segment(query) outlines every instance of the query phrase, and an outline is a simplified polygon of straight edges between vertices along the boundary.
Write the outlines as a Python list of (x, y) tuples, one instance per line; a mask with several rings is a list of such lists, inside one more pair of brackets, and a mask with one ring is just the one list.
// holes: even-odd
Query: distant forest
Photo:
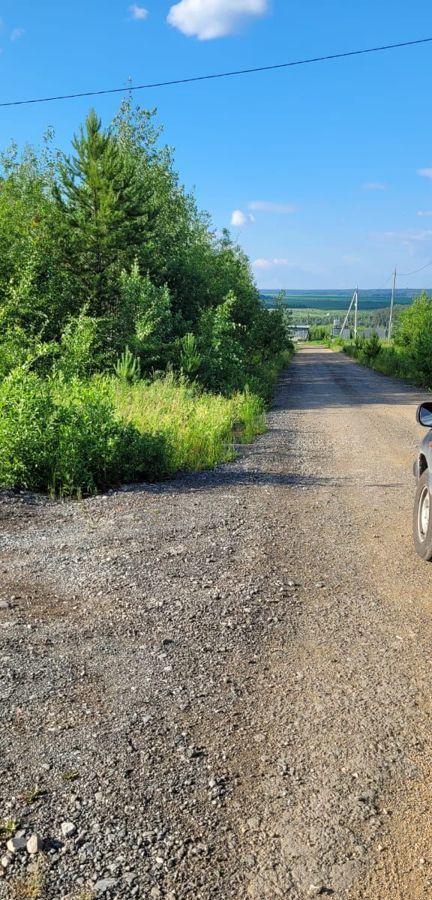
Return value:
[[(353, 290), (286, 290), (282, 292), (268, 289), (260, 291), (262, 301), (269, 308), (276, 307), (276, 298), (284, 294), (284, 304), (291, 309), (304, 309), (340, 311), (346, 310), (352, 297)], [(359, 309), (365, 308), (369, 311), (382, 309), (390, 305), (391, 295), (391, 289), (382, 290), (359, 290)], [(422, 294), (422, 289), (401, 289), (396, 291), (395, 301), (398, 306), (410, 306), (414, 298)]]

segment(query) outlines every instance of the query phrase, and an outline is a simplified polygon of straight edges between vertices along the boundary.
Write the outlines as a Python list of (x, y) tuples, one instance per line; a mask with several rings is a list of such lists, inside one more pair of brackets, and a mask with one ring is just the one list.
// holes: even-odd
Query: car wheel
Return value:
[(429, 481), (429, 471), (425, 470), (419, 480), (414, 503), (413, 526), (414, 543), (417, 552), (423, 559), (428, 561), (432, 560), (432, 498)]

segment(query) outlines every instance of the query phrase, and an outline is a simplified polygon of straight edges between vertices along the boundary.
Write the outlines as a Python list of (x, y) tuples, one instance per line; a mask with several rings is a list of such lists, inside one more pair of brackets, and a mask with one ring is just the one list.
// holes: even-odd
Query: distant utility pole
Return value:
[(395, 268), (393, 276), (393, 282), (391, 298), (390, 310), (388, 328), (388, 340), (390, 340), (392, 335), (393, 316), (395, 296), (396, 284), (397, 272)]
[(355, 309), (355, 316), (354, 329), (355, 337), (357, 334), (357, 327), (358, 305), (358, 287), (354, 292), (353, 296), (350, 303), (348, 310), (342, 325), (339, 336), (342, 337), (345, 328), (348, 322), (349, 318), (353, 305)]
[(358, 286), (355, 293), (355, 303), (354, 324), (354, 337), (357, 337), (358, 312)]

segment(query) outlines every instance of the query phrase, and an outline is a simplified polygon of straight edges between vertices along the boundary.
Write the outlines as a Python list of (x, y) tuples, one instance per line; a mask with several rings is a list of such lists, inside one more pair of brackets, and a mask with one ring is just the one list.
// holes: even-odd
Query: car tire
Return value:
[(413, 533), (415, 548), (420, 557), (427, 561), (432, 560), (432, 494), (430, 488), (429, 470), (425, 470), (421, 476), (418, 482), (414, 505), (413, 520)]

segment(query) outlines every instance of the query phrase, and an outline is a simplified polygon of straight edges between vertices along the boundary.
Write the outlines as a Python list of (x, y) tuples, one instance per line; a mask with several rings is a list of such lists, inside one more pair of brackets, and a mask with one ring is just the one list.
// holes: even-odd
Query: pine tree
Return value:
[(103, 131), (100, 119), (91, 110), (79, 134), (73, 139), (74, 156), (64, 156), (60, 169), (60, 177), (55, 196), (63, 214), (63, 252), (75, 274), (75, 289), (79, 292), (81, 303), (88, 303), (90, 315), (115, 317), (120, 296), (118, 275), (123, 268), (130, 268), (142, 238), (143, 211), (140, 202), (140, 193), (133, 167), (120, 152), (117, 141), (109, 132)]

